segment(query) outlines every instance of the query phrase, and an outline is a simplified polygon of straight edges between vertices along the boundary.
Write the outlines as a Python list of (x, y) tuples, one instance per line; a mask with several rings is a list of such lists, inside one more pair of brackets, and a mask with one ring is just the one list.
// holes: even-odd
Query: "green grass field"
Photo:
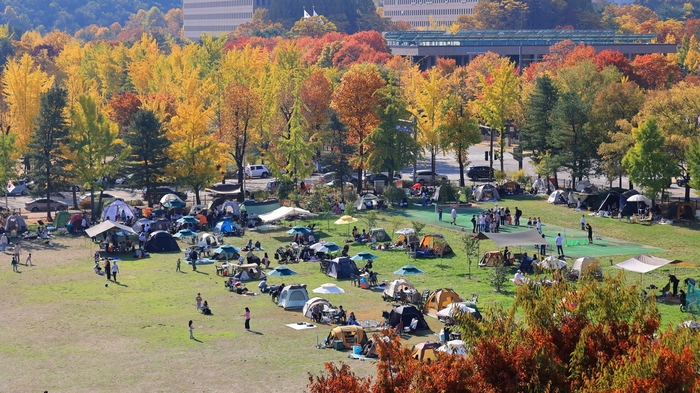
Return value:
[[(0, 289), (3, 295), (0, 309), (0, 363), (6, 366), (0, 378), (0, 392), (45, 391), (120, 391), (153, 392), (189, 391), (226, 392), (239, 389), (271, 392), (304, 391), (308, 372), (319, 373), (327, 361), (347, 361), (359, 375), (372, 375), (373, 363), (348, 360), (343, 352), (315, 349), (316, 342), (324, 338), (332, 326), (296, 331), (283, 325), (305, 320), (298, 311), (285, 311), (275, 306), (267, 295), (244, 297), (225, 291), (213, 265), (201, 266), (195, 273), (185, 264), (181, 273), (174, 272), (177, 254), (157, 254), (143, 260), (124, 260), (120, 265), (119, 284), (109, 283), (92, 271), (94, 246), (84, 238), (58, 237), (51, 247), (24, 241), (23, 252), (32, 251), (35, 267), (20, 266), (21, 273), (12, 273), (9, 254), (0, 255)], [(511, 306), (515, 288), (509, 281), (503, 293), (494, 293), (488, 281), (488, 270), (467, 263), (460, 240), (463, 233), (446, 223), (439, 223), (433, 208), (412, 208), (379, 213), (379, 225), (391, 233), (415, 220), (428, 224), (424, 232), (442, 232), (456, 253), (450, 257), (412, 260), (402, 251), (372, 251), (379, 256), (374, 265), (380, 279), (394, 279), (393, 271), (406, 264), (413, 264), (426, 272), (408, 278), (419, 290), (451, 287), (464, 297), (479, 294), (479, 308)], [(612, 219), (587, 217), (595, 225), (602, 244), (567, 246), (566, 254), (599, 256), (606, 274), (621, 273), (609, 266), (646, 250), (661, 257), (686, 261), (678, 265), (670, 265), (646, 275), (627, 275), (630, 285), (654, 283), (661, 288), (668, 280), (667, 275), (672, 271), (681, 279), (697, 275), (698, 245), (700, 234), (695, 226), (629, 224)], [(521, 207), (525, 216), (541, 216), (545, 231), (561, 230), (583, 239), (583, 232), (576, 230), (581, 213), (548, 204), (541, 198), (521, 197), (500, 201), (499, 206)], [(342, 281), (338, 283), (347, 293), (327, 296), (331, 302), (354, 312), (360, 320), (380, 320), (382, 310), (390, 310), (390, 304), (382, 302), (380, 292), (362, 290)], [(299, 274), (285, 279), (270, 277), (269, 283), (305, 283), (310, 290), (333, 279), (320, 275), (318, 263), (301, 263), (289, 265)], [(291, 240), (282, 230), (261, 234), (249, 231), (245, 238), (227, 238), (228, 242), (241, 247), (249, 238), (260, 241), (271, 257), (275, 249)], [(349, 228), (332, 224), (334, 218), (316, 220), (323, 239), (342, 243)], [(659, 303), (665, 327), (690, 318), (675, 305)], [(210, 304), (215, 315), (203, 316), (195, 311), (194, 298), (199, 291)], [(406, 341), (408, 345), (428, 339), (434, 339), (442, 324), (428, 317), (432, 331)], [(244, 331), (242, 315), (246, 306), (251, 308), (253, 333)], [(187, 320), (194, 319), (196, 342), (188, 339)], [(366, 227), (366, 212), (356, 213), (358, 228)], [(496, 250), (495, 244), (483, 240), (480, 251)], [(365, 246), (352, 245), (351, 253), (369, 249)], [(466, 219), (460, 216), (457, 223), (470, 224)]]

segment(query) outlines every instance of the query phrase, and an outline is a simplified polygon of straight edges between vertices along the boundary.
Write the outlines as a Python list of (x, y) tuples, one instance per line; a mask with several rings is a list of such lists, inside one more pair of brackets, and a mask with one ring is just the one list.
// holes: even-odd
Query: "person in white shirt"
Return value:
[(117, 282), (117, 274), (119, 273), (119, 269), (116, 261), (112, 261), (112, 267), (111, 265), (112, 274), (114, 282)]
[(521, 270), (518, 270), (514, 276), (514, 283), (517, 285), (521, 285), (525, 283), (526, 278), (524, 274), (522, 274)]
[(580, 220), (581, 230), (585, 230), (585, 223), (586, 225), (585, 215), (582, 215)]
[(563, 250), (563, 238), (560, 232), (557, 236), (556, 239), (556, 243), (558, 255), (560, 256), (564, 255)]
[(314, 238), (313, 233), (310, 233), (308, 237), (308, 240), (309, 244), (314, 244), (315, 242), (315, 236)]

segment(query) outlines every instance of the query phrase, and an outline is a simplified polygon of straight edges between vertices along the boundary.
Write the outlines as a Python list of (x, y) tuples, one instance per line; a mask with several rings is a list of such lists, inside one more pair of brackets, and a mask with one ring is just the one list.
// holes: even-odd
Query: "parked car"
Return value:
[[(317, 180), (317, 184), (325, 184), (332, 181), (336, 180), (336, 172), (329, 172), (324, 174)], [(343, 177), (344, 182), (350, 183), (354, 186), (357, 186), (358, 182), (357, 177), (346, 173)]]
[[(25, 208), (27, 211), (34, 212), (47, 211), (47, 198), (41, 198), (25, 203)], [(53, 211), (67, 210), (68, 206), (66, 203), (52, 199), (50, 199), (50, 204), (52, 212)]]
[(390, 182), (394, 182), (401, 179), (401, 175), (400, 172), (395, 172), (393, 178), (391, 178), (385, 173), (380, 173), (374, 174), (370, 173), (365, 176), (365, 181), (369, 186), (374, 186), (375, 181), (383, 181), (385, 186), (390, 184)]
[[(174, 194), (184, 201), (188, 198), (186, 193), (177, 191), (170, 187), (164, 186), (155, 188), (155, 201), (158, 202), (164, 195), (169, 194)], [(150, 196), (148, 190), (144, 190), (143, 194), (142, 196), (144, 200), (149, 200)]]
[[(90, 193), (89, 192), (80, 196), (80, 203), (89, 202), (91, 197)], [(110, 199), (112, 199), (119, 198), (109, 193), (103, 193), (102, 196), (103, 201)], [(94, 195), (94, 200), (98, 202), (100, 194), (99, 191), (96, 191)]]
[[(418, 170), (414, 179), (413, 178), (414, 183), (420, 183), (425, 185), (428, 184), (432, 184), (433, 174), (432, 170)], [(447, 181), (447, 176), (441, 174), (435, 173), (434, 176), (436, 184), (442, 180)]]
[(676, 178), (676, 183), (678, 187), (685, 187), (688, 181), (693, 179), (686, 179), (686, 177), (682, 176), (680, 176)]
[(264, 165), (247, 165), (244, 170), (246, 178), (250, 178), (255, 177), (265, 178), (269, 177), (270, 173), (269, 169)]
[(8, 196), (12, 196), (27, 195), (31, 187), (29, 183), (26, 179), (22, 179), (18, 180), (11, 180), (8, 184), (6, 191)]
[(494, 172), (492, 168), (488, 166), (470, 166), (467, 172), (467, 175), (472, 181), (476, 181), (482, 179), (492, 180), (494, 177)]
[(266, 188), (269, 193), (275, 193), (281, 190), (291, 191), (294, 187), (294, 183), (287, 181), (283, 181), (277, 178), (270, 180), (267, 184)]

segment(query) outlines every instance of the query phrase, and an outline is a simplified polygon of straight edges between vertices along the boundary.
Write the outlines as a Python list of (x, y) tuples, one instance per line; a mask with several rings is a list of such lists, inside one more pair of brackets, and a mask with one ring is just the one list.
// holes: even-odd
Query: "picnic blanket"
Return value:
[(295, 330), (303, 330), (316, 328), (317, 326), (313, 324), (304, 322), (302, 323), (298, 323), (286, 324), (285, 326), (289, 327)]

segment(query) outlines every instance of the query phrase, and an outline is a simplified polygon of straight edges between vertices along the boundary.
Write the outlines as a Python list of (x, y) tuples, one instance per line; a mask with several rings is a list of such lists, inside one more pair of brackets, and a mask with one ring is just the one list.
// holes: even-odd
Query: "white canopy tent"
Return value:
[(264, 222), (269, 222), (279, 220), (285, 218), (289, 216), (297, 216), (316, 217), (317, 215), (307, 210), (299, 208), (283, 206), (269, 213), (259, 215), (259, 218)]
[(115, 228), (120, 230), (125, 233), (132, 234), (136, 234), (136, 232), (130, 227), (108, 220), (107, 220), (85, 230), (86, 234), (90, 237), (95, 237), (98, 235)]
[(615, 268), (638, 273), (647, 273), (665, 265), (672, 263), (673, 261), (644, 254), (641, 254), (634, 257), (614, 265)]
[(520, 246), (540, 244), (544, 241), (541, 234), (535, 229), (531, 229), (525, 231), (509, 233), (490, 233), (480, 232), (478, 236), (481, 239), (491, 239), (498, 247), (513, 246)]
[(115, 221), (121, 218), (122, 212), (124, 212), (126, 218), (134, 218), (133, 210), (128, 204), (121, 200), (115, 200), (110, 203), (104, 207), (101, 219), (104, 221), (108, 220)]

